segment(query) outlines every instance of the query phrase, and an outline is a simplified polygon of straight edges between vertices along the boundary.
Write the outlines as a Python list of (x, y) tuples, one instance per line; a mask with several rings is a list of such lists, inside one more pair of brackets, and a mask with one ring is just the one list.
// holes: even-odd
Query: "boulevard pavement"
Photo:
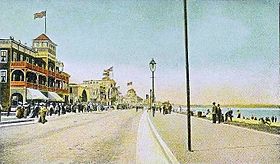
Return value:
[(200, 118), (192, 117), (191, 121), (192, 125), (192, 148), (193, 152), (186, 152), (186, 146), (182, 144), (186, 141), (186, 115), (174, 113), (163, 116), (162, 114), (156, 112), (156, 117), (151, 118), (157, 128), (163, 139), (167, 144), (173, 153), (181, 163), (280, 163), (280, 136), (257, 131), (224, 124), (213, 124), (211, 121)]
[(0, 128), (0, 163), (135, 163), (136, 159), (136, 151), (137, 133), (141, 112), (136, 113), (135, 110), (126, 110), (124, 111), (115, 111), (64, 115), (54, 118), (50, 118), (48, 122), (44, 124), (33, 124), (22, 126), (4, 127)]

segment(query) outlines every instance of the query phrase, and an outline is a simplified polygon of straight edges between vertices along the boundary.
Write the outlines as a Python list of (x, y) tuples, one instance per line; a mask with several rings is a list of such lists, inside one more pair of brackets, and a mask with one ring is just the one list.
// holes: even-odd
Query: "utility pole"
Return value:
[(280, 97), (280, 1), (279, 3), (279, 12), (278, 10), (279, 16), (279, 21), (278, 19), (279, 24), (278, 29), (279, 27), (279, 32), (278, 36), (279, 42), (279, 53), (278, 51), (279, 55), (279, 64), (278, 62), (279, 66), (278, 64), (279, 68), (279, 73), (278, 71), (279, 75), (278, 73), (279, 78), (278, 76), (279, 80), (278, 84), (279, 82), (278, 87), (278, 94)]
[(186, 68), (186, 84), (187, 102), (187, 147), (188, 151), (191, 151), (191, 121), (190, 104), (190, 84), (189, 71), (189, 67), (188, 50), (188, 34), (187, 17), (187, 0), (183, 0), (184, 4), (184, 19), (185, 37), (185, 56), (186, 64), (185, 62)]

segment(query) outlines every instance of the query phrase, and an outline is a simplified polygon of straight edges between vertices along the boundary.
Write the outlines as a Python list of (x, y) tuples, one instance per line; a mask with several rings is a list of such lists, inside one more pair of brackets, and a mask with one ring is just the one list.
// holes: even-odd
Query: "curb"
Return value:
[(179, 164), (178, 160), (176, 158), (169, 148), (168, 147), (167, 145), (160, 136), (156, 129), (151, 121), (149, 117), (149, 116), (148, 114), (147, 118), (150, 126), (159, 144), (163, 150), (164, 153), (170, 162), (170, 163), (175, 164)]
[(10, 124), (17, 123), (26, 122), (33, 121), (36, 119), (29, 118), (27, 119), (19, 119), (4, 121), (0, 122), (0, 125)]
[(34, 120), (36, 119), (29, 119), (27, 120), (23, 120), (9, 121), (2, 122), (1, 121), (0, 128), (7, 127), (17, 126), (24, 125), (33, 124), (38, 123)]

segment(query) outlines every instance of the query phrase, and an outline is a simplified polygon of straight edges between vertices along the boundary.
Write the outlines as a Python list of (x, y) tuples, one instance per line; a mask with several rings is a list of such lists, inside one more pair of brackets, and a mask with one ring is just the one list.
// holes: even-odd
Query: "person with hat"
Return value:
[(27, 117), (30, 113), (30, 106), (26, 101), (23, 106), (24, 110), (24, 118), (28, 118)]
[(217, 107), (215, 104), (217, 103), (213, 102), (212, 105), (213, 103), (212, 112), (212, 117), (213, 123), (216, 123)]
[(54, 112), (54, 106), (52, 102), (49, 107), (49, 113), (51, 117)]
[(46, 105), (44, 103), (40, 103), (40, 108), (39, 113), (40, 117), (39, 118), (39, 122), (43, 123), (43, 125), (46, 121), (47, 123), (46, 116), (46, 115), (48, 111)]
[(217, 107), (217, 116), (218, 122), (219, 124), (222, 120), (222, 111), (220, 107), (220, 104), (218, 104)]
[(39, 103), (36, 103), (34, 108), (32, 114), (31, 118), (33, 118), (37, 117), (38, 119), (38, 115), (40, 108)]
[(16, 109), (16, 117), (20, 119), (21, 118), (23, 118), (24, 114), (24, 109), (22, 105), (22, 102), (18, 102), (18, 105)]

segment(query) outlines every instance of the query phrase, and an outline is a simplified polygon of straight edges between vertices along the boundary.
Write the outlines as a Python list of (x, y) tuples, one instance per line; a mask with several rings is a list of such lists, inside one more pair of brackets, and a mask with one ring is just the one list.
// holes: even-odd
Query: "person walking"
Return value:
[(43, 103), (40, 104), (40, 109), (39, 113), (40, 115), (39, 122), (41, 122), (43, 124), (48, 121), (46, 119), (46, 114), (48, 111), (46, 105)]
[(7, 112), (7, 117), (9, 117), (11, 109), (11, 105), (8, 105)]
[(220, 104), (218, 104), (217, 107), (217, 118), (218, 116), (217, 120), (218, 118), (218, 123), (220, 123), (222, 119), (222, 112), (220, 106)]
[(16, 117), (19, 118), (19, 119), (24, 117), (24, 109), (22, 105), (22, 102), (19, 102), (17, 107), (16, 110)]
[(213, 102), (212, 105), (213, 103), (212, 110), (212, 119), (213, 123), (216, 123), (217, 107), (215, 104), (217, 103)]
[(152, 112), (153, 118), (155, 116), (155, 112), (156, 108), (154, 103), (153, 105), (152, 108)]
[(25, 101), (23, 108), (24, 106), (24, 118), (28, 118), (26, 117), (28, 116), (30, 112), (30, 108), (28, 103), (26, 102)]
[(168, 110), (168, 114), (171, 114), (172, 109), (172, 105), (170, 104), (169, 103)]
[(38, 119), (38, 116), (40, 109), (39, 103), (36, 103), (36, 106), (34, 108), (34, 117), (31, 118), (37, 117)]
[(54, 107), (52, 102), (49, 107), (49, 113), (51, 117), (54, 112)]
[(1, 121), (1, 113), (3, 109), (1, 101), (0, 102), (0, 123)]

